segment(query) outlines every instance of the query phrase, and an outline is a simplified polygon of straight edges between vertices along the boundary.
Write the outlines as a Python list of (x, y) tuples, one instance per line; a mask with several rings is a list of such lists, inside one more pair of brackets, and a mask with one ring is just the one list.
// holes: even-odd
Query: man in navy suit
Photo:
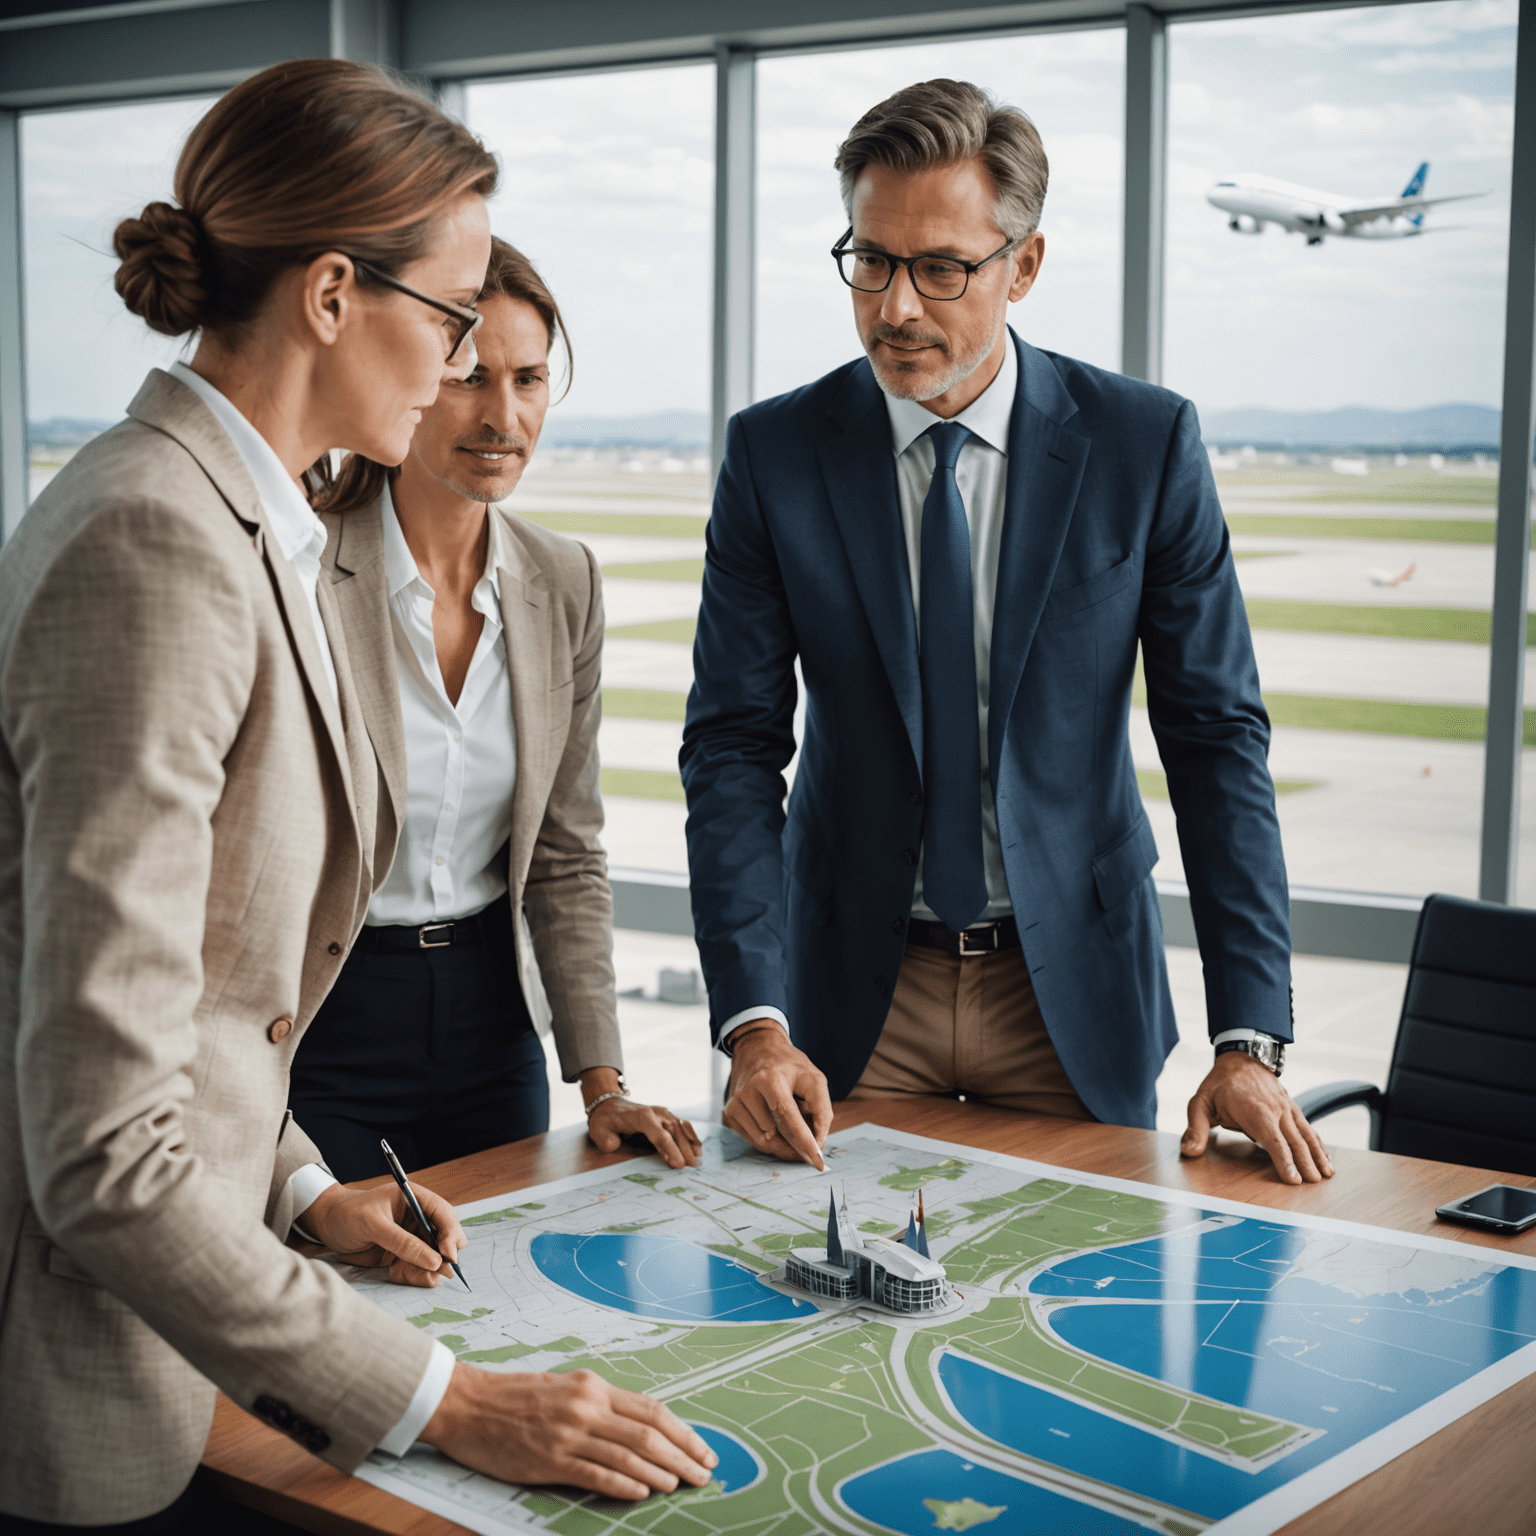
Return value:
[[(1132, 765), (1127, 724), (1139, 643), (1149, 715), (1165, 767), (1204, 965), (1214, 1065), (1190, 1105), (1184, 1153), (1200, 1156), (1214, 1124), (1250, 1134), (1289, 1183), (1332, 1175), (1323, 1145), (1277, 1081), (1291, 1030), (1288, 893), (1267, 756), (1269, 730), (1225, 527), (1191, 404), (1169, 392), (1029, 347), (1005, 323), (1040, 271), (1047, 160), (1029, 118), (968, 84), (939, 79), (901, 91), (860, 120), (836, 157), (850, 228), (834, 252), (867, 357), (733, 418), (714, 499), (683, 751), (693, 909), (717, 1044), (734, 1058), (726, 1120), (762, 1150), (820, 1165), (832, 1097), (960, 1096), (1009, 1108), (1151, 1127), (1157, 1075), (1176, 1038), (1152, 868), (1158, 856)], [(807, 694), (802, 747), (786, 816), (784, 771), (793, 756), (797, 658)]]

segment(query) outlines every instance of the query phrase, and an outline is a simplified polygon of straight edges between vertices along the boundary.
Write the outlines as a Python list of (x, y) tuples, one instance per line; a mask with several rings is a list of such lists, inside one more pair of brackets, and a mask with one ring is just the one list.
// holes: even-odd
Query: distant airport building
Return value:
[(944, 1307), (950, 1294), (943, 1267), (928, 1254), (924, 1224), (915, 1216), (909, 1218), (908, 1231), (900, 1243), (878, 1238), (867, 1244), (854, 1230), (845, 1203), (839, 1209), (834, 1195), (830, 1200), (825, 1258), (810, 1249), (792, 1252), (786, 1260), (785, 1283), (812, 1294), (838, 1300), (852, 1300), (863, 1297), (890, 1310), (903, 1313), (921, 1313)]

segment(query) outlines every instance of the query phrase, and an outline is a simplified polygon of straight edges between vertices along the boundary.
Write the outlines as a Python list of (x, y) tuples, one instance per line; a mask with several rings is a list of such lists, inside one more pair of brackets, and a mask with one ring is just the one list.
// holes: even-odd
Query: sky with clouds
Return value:
[[(1408, 408), (1454, 400), (1498, 404), (1516, 16), (1515, 0), (1454, 1), (1171, 26), (1166, 381), (1208, 410), (1253, 404), (1307, 410), (1347, 404)], [(757, 394), (773, 394), (813, 378), (857, 353), (848, 298), (826, 253), (845, 226), (831, 161), (841, 137), (864, 110), (901, 85), (942, 74), (975, 81), (1029, 111), (1042, 133), (1053, 171), (1043, 219), (1048, 251), (1040, 282), (1010, 318), (1029, 341), (1112, 368), (1118, 359), (1123, 35), (1103, 30), (770, 58), (759, 62)], [(469, 87), (468, 121), (504, 161), (492, 227), (533, 256), (568, 315), (576, 350), (574, 385), (562, 412), (610, 414), (708, 406), (714, 70), (692, 65)], [(115, 220), (168, 191), (178, 146), (206, 100), (27, 115), (22, 131), (31, 418), (118, 416), (149, 366), (177, 356), (177, 345), (149, 336), (111, 292), (110, 233)], [(1444, 232), (1396, 243), (1331, 240), (1316, 249), (1271, 229), (1258, 238), (1232, 234), (1204, 193), (1222, 174), (1251, 170), (1372, 200), (1397, 194), (1421, 159), (1431, 161), (1428, 191), (1489, 194), (1428, 215)]]

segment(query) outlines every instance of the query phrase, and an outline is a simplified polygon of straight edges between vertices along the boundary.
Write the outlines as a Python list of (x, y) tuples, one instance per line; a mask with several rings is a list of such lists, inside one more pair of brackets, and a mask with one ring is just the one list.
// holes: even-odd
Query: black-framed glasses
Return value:
[(456, 322), (456, 327), (450, 332), (451, 342), (445, 360), (451, 362), (467, 337), (471, 336), (483, 321), (484, 316), (472, 307), (461, 305), (427, 295), (403, 283), (368, 263), (353, 257), (354, 267), (375, 281), (413, 298), (445, 314)]
[(939, 301), (953, 301), (964, 296), (972, 275), (1019, 245), (1021, 241), (1011, 240), (980, 261), (972, 262), (960, 258), (929, 255), (902, 257), (874, 249), (850, 247), (846, 244), (853, 232), (851, 225), (831, 251), (843, 281), (851, 288), (864, 292), (883, 292), (889, 287), (898, 266), (904, 266), (915, 291), (924, 298)]

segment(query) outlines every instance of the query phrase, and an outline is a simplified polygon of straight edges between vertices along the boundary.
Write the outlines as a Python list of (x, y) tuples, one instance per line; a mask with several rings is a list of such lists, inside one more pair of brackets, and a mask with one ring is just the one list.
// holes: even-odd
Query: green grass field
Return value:
[(528, 521), (552, 530), (573, 534), (626, 534), (668, 537), (703, 538), (708, 515), (664, 514), (588, 511), (536, 511), (520, 513)]
[(682, 802), (686, 799), (679, 775), (675, 772), (614, 767), (600, 769), (600, 786), (602, 795)]
[(614, 577), (699, 583), (703, 580), (704, 560), (700, 558), (617, 564), (604, 567), (603, 574), (605, 581)]
[(685, 718), (687, 695), (661, 690), (606, 688), (601, 692), (604, 714), (624, 718), (682, 722)]
[[(1362, 517), (1285, 513), (1232, 512), (1225, 515), (1231, 533), (1265, 536), (1403, 541), (1413, 543), (1444, 542), (1493, 546), (1496, 541), (1496, 524), (1491, 520), (1420, 518)], [(1531, 540), (1536, 547), (1536, 529)]]
[(612, 627), (607, 630), (607, 637), (658, 640), (692, 644), (695, 636), (696, 622), (694, 618), (686, 618)]
[[(1251, 628), (1277, 630), (1489, 643), (1492, 616), (1486, 610), (1342, 604), (1251, 598), (1245, 602)], [(1527, 615), (1527, 645), (1536, 645), (1536, 614)]]

